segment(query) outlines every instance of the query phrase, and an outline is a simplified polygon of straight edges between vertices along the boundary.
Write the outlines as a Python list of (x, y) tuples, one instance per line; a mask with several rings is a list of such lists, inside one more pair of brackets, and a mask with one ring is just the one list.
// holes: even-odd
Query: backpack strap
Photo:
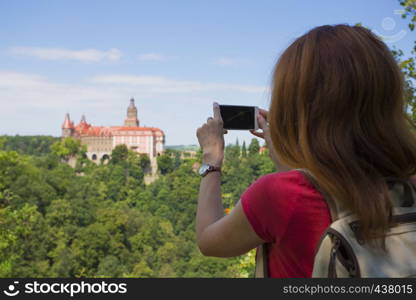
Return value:
[(386, 177), (385, 179), (387, 183), (389, 189), (393, 189), (395, 184), (399, 183), (403, 185), (403, 197), (400, 197), (404, 200), (400, 203), (400, 207), (412, 207), (415, 203), (412, 191), (413, 190), (415, 189), (415, 185), (410, 181), (406, 181), (406, 180), (395, 177)]
[(268, 266), (268, 254), (270, 246), (269, 243), (265, 243), (257, 247), (256, 254), (255, 277), (256, 278), (267, 278), (269, 277)]

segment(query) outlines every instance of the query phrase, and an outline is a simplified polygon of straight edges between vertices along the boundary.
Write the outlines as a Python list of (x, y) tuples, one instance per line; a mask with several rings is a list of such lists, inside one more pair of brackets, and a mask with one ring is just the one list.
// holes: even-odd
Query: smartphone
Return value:
[(258, 107), (254, 106), (246, 106), (224, 105), (219, 105), (224, 129), (235, 130), (251, 130), (249, 129), (257, 130), (258, 128), (257, 118), (256, 118), (258, 111)]

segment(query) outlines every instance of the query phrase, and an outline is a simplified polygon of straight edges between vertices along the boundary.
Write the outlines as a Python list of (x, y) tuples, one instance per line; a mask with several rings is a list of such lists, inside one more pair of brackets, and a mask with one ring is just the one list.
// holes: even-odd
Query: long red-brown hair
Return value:
[(360, 220), (363, 238), (374, 245), (384, 247), (384, 240), (380, 243), (372, 241), (372, 237), (383, 235), (392, 224), (392, 207), (384, 177), (391, 176), (407, 179), (416, 172), (416, 137), (414, 133), (415, 125), (405, 112), (404, 94), (402, 73), (387, 46), (366, 28), (359, 26), (338, 25), (317, 27), (297, 39), (284, 51), (275, 67), (269, 118), (270, 129), (273, 145), (282, 163), (292, 168), (306, 168), (315, 176), (320, 186), (343, 207), (357, 214)]

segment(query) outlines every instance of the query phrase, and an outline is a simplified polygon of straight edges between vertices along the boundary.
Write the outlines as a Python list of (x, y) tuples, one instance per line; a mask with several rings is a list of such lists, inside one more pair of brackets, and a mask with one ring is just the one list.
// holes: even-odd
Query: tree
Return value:
[(4, 209), (0, 209), (0, 217), (2, 221), (0, 225), (0, 275), (3, 277), (26, 277), (30, 274), (33, 277), (46, 277), (50, 276), (48, 270), (49, 268), (47, 254), (50, 245), (49, 232), (42, 216), (37, 210), (35, 206), (25, 204), (22, 208), (15, 210), (8, 207)]
[(86, 149), (85, 145), (81, 145), (81, 144), (80, 140), (71, 137), (67, 137), (63, 139), (54, 143), (51, 147), (53, 153), (65, 161), (67, 161), (71, 158), (76, 156), (79, 155), (85, 154), (86, 150)]
[(259, 153), (260, 147), (258, 140), (255, 138), (253, 138), (250, 143), (248, 148), (249, 156), (252, 156)]
[(240, 149), (238, 145), (234, 145), (230, 144), (225, 147), (224, 160), (224, 167), (229, 166), (235, 166), (239, 164), (240, 153)]
[(7, 151), (15, 151), (20, 154), (35, 155), (37, 156), (49, 154), (51, 151), (51, 147), (53, 143), (59, 141), (60, 138), (49, 136), (21, 136), (17, 135), (15, 136), (2, 136), (0, 139), (0, 149)]
[(139, 157), (139, 163), (140, 167), (144, 170), (148, 170), (150, 167), (150, 162), (151, 164), (149, 156), (146, 154), (140, 154)]
[(126, 145), (125, 144), (122, 144), (118, 145), (112, 150), (110, 162), (112, 164), (117, 164), (121, 162), (126, 161), (129, 155), (129, 151)]
[(168, 174), (169, 173), (173, 171), (175, 167), (175, 162), (173, 158), (167, 153), (163, 153), (163, 154), (157, 157), (157, 161), (158, 169), (162, 175)]
[[(406, 97), (407, 107), (406, 105), (407, 110), (410, 110), (410, 115), (413, 120), (416, 121), (416, 88), (414, 85), (416, 78), (416, 39), (414, 45), (409, 57), (405, 58), (402, 50), (393, 49), (393, 53), (398, 61), (401, 68), (405, 76)], [(404, 10), (402, 17), (408, 19), (409, 21), (408, 27), (412, 33), (415, 29), (416, 23), (416, 0), (399, 0), (400, 5), (403, 6)]]
[(241, 150), (242, 156), (243, 158), (247, 157), (247, 153), (246, 144), (244, 140), (242, 146)]

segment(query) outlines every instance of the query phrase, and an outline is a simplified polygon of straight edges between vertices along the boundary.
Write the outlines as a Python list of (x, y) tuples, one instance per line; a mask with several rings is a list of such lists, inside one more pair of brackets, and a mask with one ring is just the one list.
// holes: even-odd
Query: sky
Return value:
[[(59, 1), (22, 1), (0, 0), (0, 134), (15, 135), (47, 135), (60, 136), (62, 122), (67, 112), (77, 124), (84, 113), (89, 124), (100, 126), (122, 126), (130, 98), (135, 97), (140, 125), (160, 128), (166, 133), (166, 145), (197, 144), (196, 131), (212, 113), (212, 103), (258, 106), (264, 108), (269, 106), (271, 73), (280, 54), (297, 38), (313, 27), (326, 24), (362, 24), (384, 38), (387, 44), (409, 53), (416, 35), (407, 28), (407, 21), (400, 17), (399, 0), (299, 1), (232, 1), (179, 1), (127, 1)], [(248, 143), (253, 136), (246, 131), (230, 131), (225, 137), (226, 144), (235, 142), (237, 138)]]

